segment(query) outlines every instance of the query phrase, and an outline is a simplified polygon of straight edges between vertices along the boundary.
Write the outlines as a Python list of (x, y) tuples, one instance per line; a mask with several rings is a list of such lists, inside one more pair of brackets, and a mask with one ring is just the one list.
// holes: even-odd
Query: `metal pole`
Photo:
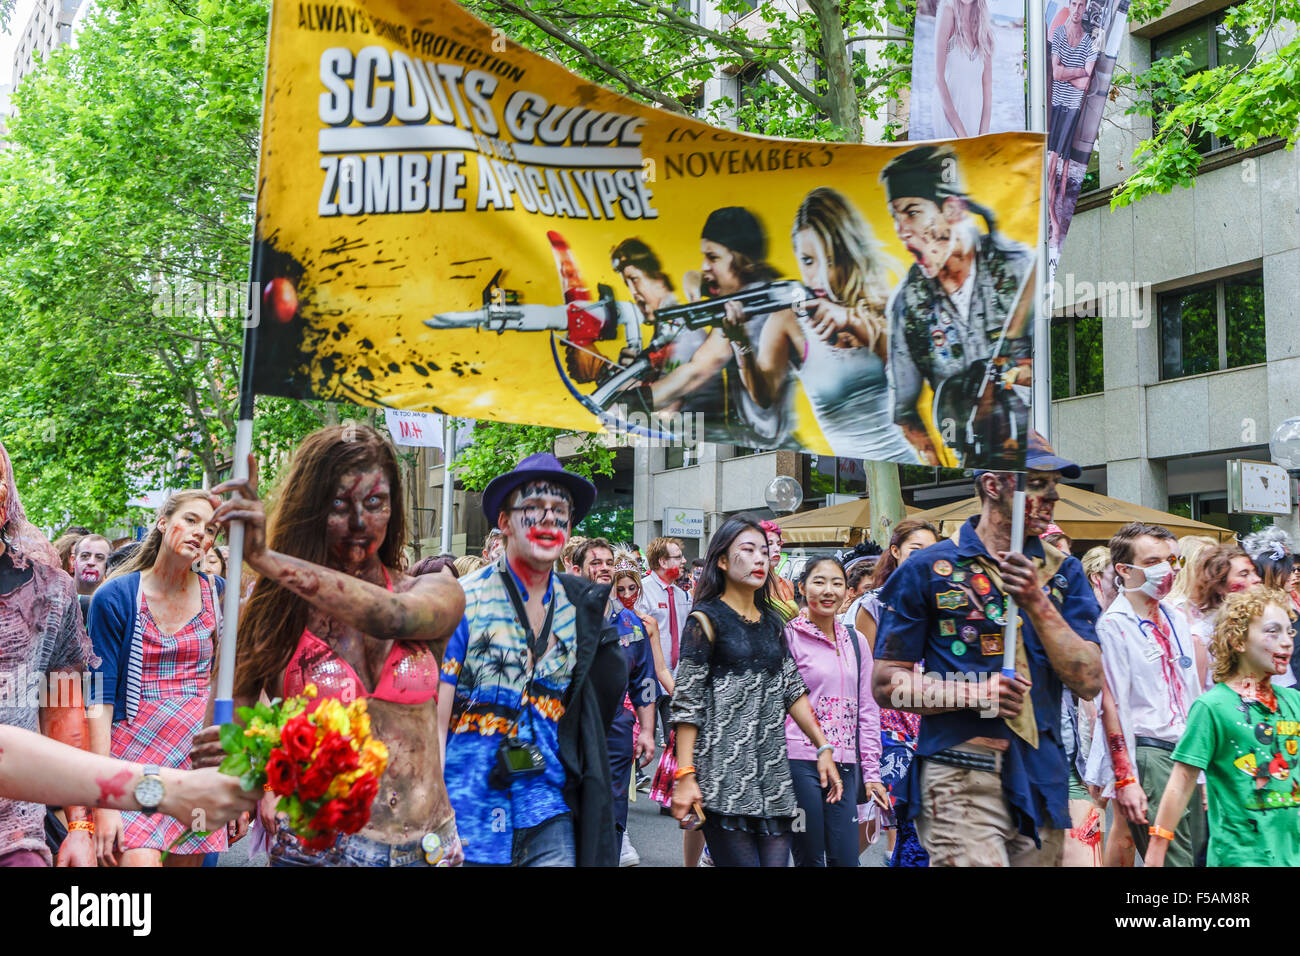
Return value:
[[(1003, 677), (1009, 679), (1016, 678), (1016, 643), (1018, 635), (1019, 619), (1018, 607), (1014, 598), (1008, 593), (1005, 603), (1004, 644), (1004, 654), (1001, 671)], [(1010, 547), (1010, 552), (1023, 552), (1025, 499), (1025, 472), (1019, 472), (1016, 476), (1016, 488), (1013, 500), (1012, 525)]]
[(452, 519), (454, 507), (454, 481), (452, 473), (455, 439), (455, 431), (448, 416), (444, 415), (443, 420), (444, 471), (442, 493), (441, 552), (445, 554), (451, 553), (452, 545)]
[[(1040, 182), (1040, 209), (1036, 275), (1038, 308), (1033, 319), (1033, 380), (1031, 408), (1033, 427), (1050, 443), (1051, 391), (1050, 319), (1052, 312), (1052, 286), (1054, 275), (1049, 274), (1048, 243), (1048, 199), (1046, 157), (1045, 153)], [(1045, 15), (1046, 0), (1027, 0), (1027, 38), (1029, 89), (1028, 123), (1030, 131), (1043, 133), (1047, 132), (1047, 45)]]
[[(238, 635), (238, 625), (244, 545), (244, 524), (240, 521), (232, 521), (227, 534), (229, 555), (222, 609), (223, 614), (213, 715), (214, 724), (220, 725), (234, 721), (233, 687)], [(255, 206), (253, 235), (251, 241), (248, 292), (248, 308), (245, 319), (241, 372), (239, 411), (236, 427), (232, 479), (245, 479), (249, 477), (248, 460), (252, 447), (255, 394), (253, 382), (256, 347), (256, 333), (260, 320), (261, 298), (254, 279), (259, 275), (257, 259), (257, 227)], [(263, 123), (270, 96), (269, 59), (277, 5), (272, 3), (268, 12), (268, 25), (264, 67)], [(261, 144), (259, 139), (257, 184), (261, 183)]]

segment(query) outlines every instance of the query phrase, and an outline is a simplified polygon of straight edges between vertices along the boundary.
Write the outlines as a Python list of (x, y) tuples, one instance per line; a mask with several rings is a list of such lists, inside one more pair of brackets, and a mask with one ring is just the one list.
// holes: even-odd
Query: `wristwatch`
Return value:
[(132, 794), (140, 807), (140, 811), (150, 816), (156, 812), (165, 795), (165, 787), (160, 775), (160, 767), (156, 764), (146, 764), (143, 768), (142, 776), (135, 786)]

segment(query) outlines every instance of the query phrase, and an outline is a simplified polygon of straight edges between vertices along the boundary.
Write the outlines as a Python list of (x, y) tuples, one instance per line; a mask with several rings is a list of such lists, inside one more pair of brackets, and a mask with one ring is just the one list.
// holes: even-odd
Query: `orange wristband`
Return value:
[(696, 770), (693, 766), (687, 766), (685, 767), (680, 767), (675, 771), (674, 780), (680, 780), (685, 776), (695, 774)]
[(67, 828), (68, 832), (82, 831), (94, 833), (95, 827), (93, 821), (85, 820), (69, 821)]
[(1136, 784), (1137, 782), (1136, 777), (1131, 776), (1115, 781), (1115, 790), (1117, 791), (1130, 784)]
[(1175, 837), (1175, 832), (1160, 827), (1152, 824), (1149, 828), (1149, 835), (1162, 838), (1169, 841), (1173, 841)]

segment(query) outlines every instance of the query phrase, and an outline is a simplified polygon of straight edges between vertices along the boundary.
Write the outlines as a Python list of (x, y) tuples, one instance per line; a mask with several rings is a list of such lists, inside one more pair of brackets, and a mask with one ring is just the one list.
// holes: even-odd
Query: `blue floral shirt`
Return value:
[[(445, 779), (467, 861), (477, 863), (510, 864), (515, 830), (534, 827), (570, 810), (561, 794), (566, 774), (559, 755), (557, 725), (565, 709), (563, 699), (571, 681), (576, 657), (576, 611), (553, 573), (548, 581), (545, 601), (556, 602), (552, 624), (553, 644), (537, 664), (527, 708), (520, 712), (527, 674), (527, 644), (525, 631), (518, 621), (500, 573), (503, 568), (511, 574), (525, 602), (528, 591), (503, 559), (463, 579), (467, 609), (445, 651), (441, 679), (455, 694), (446, 747)], [(513, 781), (508, 789), (496, 789), (488, 783), (501, 741), (519, 716), (517, 737), (536, 745), (546, 760), (545, 772)]]

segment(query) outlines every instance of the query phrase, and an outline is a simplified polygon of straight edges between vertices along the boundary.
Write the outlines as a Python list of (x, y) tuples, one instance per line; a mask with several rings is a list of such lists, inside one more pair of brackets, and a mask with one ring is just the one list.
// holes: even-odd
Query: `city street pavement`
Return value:
[[(683, 866), (682, 832), (674, 819), (666, 815), (660, 815), (658, 806), (644, 793), (638, 793), (636, 802), (629, 805), (628, 834), (640, 856), (642, 867), (679, 867)], [(223, 867), (265, 866), (265, 856), (260, 856), (250, 863), (247, 854), (248, 839), (244, 839), (222, 855), (218, 865)], [(864, 866), (880, 866), (884, 864), (884, 842), (882, 838), (862, 855), (860, 863)]]
[[(683, 863), (682, 831), (673, 817), (660, 814), (658, 805), (651, 801), (647, 793), (638, 792), (636, 801), (629, 804), (628, 834), (640, 857), (640, 865), (644, 867), (681, 867)], [(247, 854), (248, 839), (244, 839), (222, 855), (219, 866), (241, 867), (265, 865), (266, 859), (263, 855), (250, 863)], [(883, 866), (885, 857), (884, 852), (885, 844), (883, 836), (863, 854), (860, 860), (861, 866)]]

